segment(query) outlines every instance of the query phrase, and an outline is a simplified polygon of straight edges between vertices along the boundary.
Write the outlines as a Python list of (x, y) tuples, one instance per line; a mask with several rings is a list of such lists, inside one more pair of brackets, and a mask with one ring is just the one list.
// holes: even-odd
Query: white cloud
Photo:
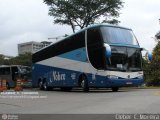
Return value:
[(156, 33), (160, 28), (160, 24), (158, 24), (158, 20), (160, 17), (160, 1), (158, 0), (124, 0), (125, 4), (124, 5), (124, 9), (123, 7), (121, 13), (122, 13), (120, 17), (121, 25), (128, 26), (133, 29), (134, 32), (137, 37), (138, 40), (141, 46), (146, 48), (151, 51), (155, 45), (155, 42), (153, 38)]
[(4, 0), (0, 0), (0, 43), (1, 41), (0, 49), (0, 53), (14, 56), (17, 55), (17, 44), (20, 43), (35, 40), (33, 41), (38, 41), (47, 40), (48, 37), (54, 37), (63, 35), (67, 33), (71, 33), (70, 27), (66, 26), (61, 26), (55, 25), (54, 26), (52, 17), (48, 16), (48, 7), (42, 2), (44, 1), (36, 0)]
[[(72, 33), (72, 29), (68, 26), (53, 25), (53, 18), (49, 16), (48, 15), (48, 6), (42, 2), (44, 1), (42, 0), (0, 0), (0, 43), (1, 41), (0, 48), (0, 53), (1, 53), (9, 55), (17, 55), (17, 44), (20, 43), (35, 40), (33, 41), (38, 41), (47, 40), (47, 38), (59, 36)], [(152, 39), (158, 30), (160, 30), (160, 25), (158, 24), (158, 20), (160, 17), (160, 0), (122, 0), (126, 3), (124, 3), (124, 8), (119, 12), (123, 13), (120, 16), (119, 20), (121, 21), (121, 25), (127, 27), (132, 28), (139, 41), (140, 45), (150, 50), (152, 50), (155, 45), (155, 43), (153, 39)]]

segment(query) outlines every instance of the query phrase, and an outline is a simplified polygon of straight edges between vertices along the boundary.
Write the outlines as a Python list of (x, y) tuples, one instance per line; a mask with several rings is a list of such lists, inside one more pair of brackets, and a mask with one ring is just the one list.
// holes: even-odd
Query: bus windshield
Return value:
[(138, 43), (132, 31), (132, 30), (122, 28), (114, 27), (101, 27), (102, 36), (105, 43), (110, 44), (121, 44), (134, 45), (138, 45)]
[(107, 68), (108, 70), (119, 71), (133, 71), (131, 72), (137, 71), (141, 71), (142, 69), (141, 57), (141, 53), (139, 48), (121, 47), (111, 46), (112, 52), (112, 57), (107, 60)]
[(20, 66), (20, 73), (25, 74), (27, 74), (31, 72), (31, 68), (26, 66)]

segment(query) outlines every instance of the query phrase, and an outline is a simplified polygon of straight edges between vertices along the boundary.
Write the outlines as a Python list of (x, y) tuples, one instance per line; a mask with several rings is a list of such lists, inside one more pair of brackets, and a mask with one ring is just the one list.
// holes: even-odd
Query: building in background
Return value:
[(52, 43), (53, 42), (43, 41), (40, 43), (42, 44), (42, 48), (45, 47), (46, 47)]
[(18, 45), (18, 54), (23, 54), (28, 52), (33, 54), (34, 53), (43, 48), (51, 44), (53, 42), (44, 41), (40, 42), (30, 41), (32, 42), (27, 42), (19, 44)]

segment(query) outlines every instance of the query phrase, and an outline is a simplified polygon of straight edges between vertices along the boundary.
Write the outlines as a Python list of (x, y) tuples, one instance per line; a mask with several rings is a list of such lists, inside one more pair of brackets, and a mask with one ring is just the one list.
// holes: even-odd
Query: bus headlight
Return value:
[(143, 75), (139, 76), (136, 78), (140, 79), (143, 79)]
[(113, 79), (118, 79), (118, 76), (112, 75), (107, 75), (108, 78)]

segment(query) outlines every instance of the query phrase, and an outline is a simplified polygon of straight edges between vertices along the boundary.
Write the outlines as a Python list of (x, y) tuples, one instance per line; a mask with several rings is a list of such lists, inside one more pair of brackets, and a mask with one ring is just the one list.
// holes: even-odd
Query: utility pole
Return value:
[(61, 38), (67, 37), (69, 35), (65, 34), (64, 36), (60, 36), (51, 38), (48, 38), (48, 40), (53, 39), (57, 40), (56, 41)]
[(52, 38), (48, 38), (48, 40), (53, 39), (55, 39), (57, 42), (58, 38), (59, 37), (56, 37)]

